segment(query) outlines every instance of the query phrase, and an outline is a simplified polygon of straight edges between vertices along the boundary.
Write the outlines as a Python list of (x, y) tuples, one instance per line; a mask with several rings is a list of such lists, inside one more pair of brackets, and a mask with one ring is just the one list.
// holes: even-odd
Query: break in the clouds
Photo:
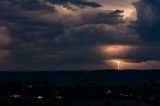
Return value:
[(124, 0), (113, 1), (105, 0), (100, 1), (96, 0), (1, 0), (0, 3), (0, 58), (1, 67), (8, 70), (21, 69), (25, 70), (29, 69), (33, 70), (38, 69), (54, 70), (61, 69), (73, 69), (110, 69), (115, 67), (113, 60), (121, 60), (127, 65), (122, 67), (127, 68), (131, 68), (144, 69), (145, 63), (150, 69), (155, 68), (159, 68), (158, 65), (160, 60), (159, 51), (159, 26), (159, 17), (158, 12), (160, 8), (158, 6), (158, 0), (144, 0), (140, 1), (134, 0), (127, 2)]

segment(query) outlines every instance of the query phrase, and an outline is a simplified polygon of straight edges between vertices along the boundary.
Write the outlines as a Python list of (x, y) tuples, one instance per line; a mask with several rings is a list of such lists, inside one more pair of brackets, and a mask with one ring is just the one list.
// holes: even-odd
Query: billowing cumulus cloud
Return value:
[[(2, 59), (1, 63), (6, 64), (10, 64), (9, 66), (21, 67), (25, 68), (29, 67), (33, 69), (94, 69), (115, 68), (109, 61), (119, 59), (130, 62), (138, 63), (136, 62), (155, 61), (159, 61), (159, 57), (157, 53), (160, 51), (157, 48), (160, 46), (152, 46), (148, 43), (147, 46), (145, 40), (147, 35), (143, 35), (143, 32), (140, 32), (139, 29), (141, 27), (145, 30), (140, 23), (146, 20), (149, 25), (154, 23), (152, 17), (144, 16), (149, 18), (147, 19), (138, 17), (138, 21), (137, 19), (136, 22), (130, 22), (125, 20), (123, 16), (123, 10), (118, 10), (116, 7), (115, 10), (108, 10), (102, 9), (103, 5), (101, 5), (98, 1), (94, 0), (94, 2), (91, 0), (24, 0), (0, 0), (0, 36), (2, 36), (0, 39), (0, 46), (2, 46), (0, 56)], [(138, 2), (136, 4), (138, 15), (141, 14), (142, 9), (138, 9), (140, 5), (144, 5), (149, 7), (146, 8), (151, 8), (149, 3), (145, 4), (145, 0), (144, 1)], [(129, 47), (129, 50), (125, 49), (121, 50), (121, 48)], [(119, 52), (119, 50), (124, 51), (121, 53), (113, 53), (115, 52)], [(150, 14), (156, 14), (150, 10)], [(122, 46), (112, 46), (113, 45), (124, 45)], [(143, 54), (145, 50), (146, 54), (144, 56)], [(156, 53), (151, 52), (149, 51), (155, 51)], [(153, 57), (156, 55), (157, 58)], [(149, 46), (147, 49), (148, 44)]]
[(113, 44), (125, 44), (129, 43), (129, 44), (141, 42), (140, 41), (139, 37), (134, 30), (129, 29), (126, 25), (118, 25), (100, 24), (96, 24), (98, 25), (92, 24), (88, 24), (86, 25), (74, 28), (70, 28), (72, 29), (66, 31), (65, 33), (61, 35), (54, 39), (58, 43), (62, 43), (62, 42), (67, 44), (74, 45), (78, 44), (81, 45), (86, 45), (103, 44), (108, 44), (106, 43)]

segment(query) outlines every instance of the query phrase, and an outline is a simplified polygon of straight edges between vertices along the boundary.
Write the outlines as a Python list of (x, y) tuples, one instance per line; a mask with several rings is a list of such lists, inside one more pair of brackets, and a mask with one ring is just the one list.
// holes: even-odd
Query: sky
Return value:
[(160, 7), (160, 0), (0, 0), (0, 70), (86, 70), (109, 69), (160, 69), (160, 13), (159, 15)]

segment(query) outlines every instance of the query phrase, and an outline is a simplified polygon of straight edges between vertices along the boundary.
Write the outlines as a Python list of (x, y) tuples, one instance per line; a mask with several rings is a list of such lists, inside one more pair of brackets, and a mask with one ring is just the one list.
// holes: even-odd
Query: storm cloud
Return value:
[(135, 6), (137, 10), (138, 19), (135, 26), (136, 29), (141, 36), (142, 39), (147, 42), (159, 42), (160, 40), (160, 15), (159, 13), (160, 9), (159, 4), (160, 6), (160, 1), (158, 0), (142, 0), (136, 3), (134, 3)]
[[(125, 61), (137, 63), (142, 62), (154, 60), (159, 61), (160, 57), (157, 53), (159, 52), (159, 46), (152, 46), (147, 42), (154, 41), (159, 41), (159, 37), (157, 35), (159, 32), (157, 26), (159, 22), (159, 16), (156, 16), (157, 12), (159, 8), (155, 0), (155, 6), (148, 1), (150, 0), (144, 0), (137, 2), (134, 4), (137, 9), (138, 16), (136, 21), (132, 22), (128, 22), (128, 20), (125, 20), (123, 16), (123, 10), (119, 10), (115, 8), (115, 10), (106, 10), (102, 9), (103, 5), (98, 2), (94, 2), (82, 0), (15, 0), (0, 0), (0, 46), (2, 51), (7, 51), (7, 56), (0, 56), (3, 57), (1, 63), (4, 63), (0, 66), (4, 66), (4, 64), (9, 64), (7, 69), (10, 69), (10, 66), (19, 67), (31, 67), (31, 69), (49, 69), (53, 70), (60, 69), (93, 69), (114, 68), (114, 66), (106, 61), (109, 61), (115, 59), (124, 59)], [(112, 55), (106, 52), (102, 52), (98, 47), (105, 46), (107, 47), (111, 45), (126, 45), (132, 47), (126, 54)], [(151, 16), (143, 12), (144, 11), (142, 7), (146, 7)], [(151, 35), (152, 33), (154, 37), (152, 39)], [(144, 56), (144, 50), (146, 54)]]

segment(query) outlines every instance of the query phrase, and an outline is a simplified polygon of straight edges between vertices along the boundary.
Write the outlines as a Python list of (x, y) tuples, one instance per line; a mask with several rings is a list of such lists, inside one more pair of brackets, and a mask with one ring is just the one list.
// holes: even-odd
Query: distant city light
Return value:
[(113, 91), (109, 90), (105, 92), (107, 95), (111, 94), (112, 92)]
[(12, 98), (20, 98), (20, 95), (16, 94), (9, 96)]
[(58, 96), (54, 97), (57, 99), (62, 99), (62, 96)]
[(43, 99), (45, 97), (41, 96), (37, 96), (38, 99)]
[(121, 93), (120, 96), (127, 97), (130, 95)]

